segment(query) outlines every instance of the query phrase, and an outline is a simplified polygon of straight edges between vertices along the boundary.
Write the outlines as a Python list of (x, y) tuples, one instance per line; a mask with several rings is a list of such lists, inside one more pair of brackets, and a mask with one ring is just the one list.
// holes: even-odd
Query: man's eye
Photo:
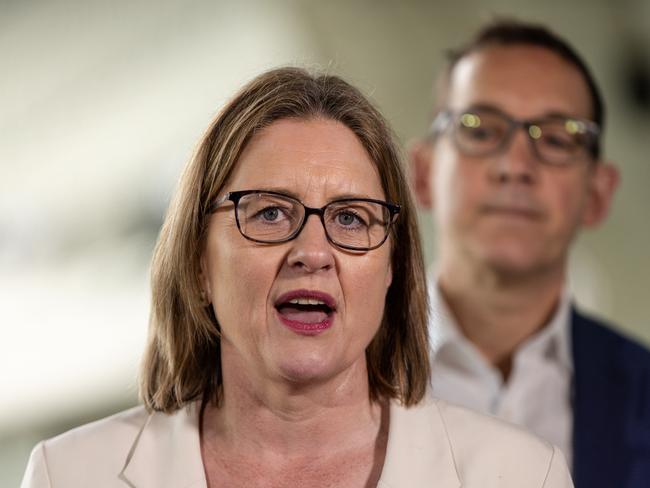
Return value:
[(549, 134), (543, 138), (544, 144), (560, 149), (569, 149), (573, 147), (576, 143), (568, 136), (562, 136), (553, 134)]
[(495, 128), (485, 127), (476, 127), (478, 128), (469, 129), (466, 131), (468, 135), (474, 139), (482, 141), (495, 139), (500, 137), (501, 131)]

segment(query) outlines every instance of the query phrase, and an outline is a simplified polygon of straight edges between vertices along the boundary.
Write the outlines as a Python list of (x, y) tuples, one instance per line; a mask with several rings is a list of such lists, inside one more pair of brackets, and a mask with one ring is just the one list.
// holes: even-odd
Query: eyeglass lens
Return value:
[(510, 140), (517, 126), (522, 125), (526, 130), (539, 157), (546, 162), (558, 164), (564, 164), (579, 156), (587, 154), (589, 142), (589, 135), (585, 123), (579, 120), (560, 118), (551, 118), (532, 122), (518, 123), (504, 114), (489, 111), (483, 112), (465, 112), (458, 115), (454, 125), (454, 136), (460, 149), (472, 155), (478, 156), (491, 154), (503, 148)]
[[(304, 205), (293, 198), (267, 193), (252, 193), (240, 197), (237, 208), (237, 217), (240, 230), (244, 236), (257, 241), (270, 243), (290, 240), (301, 229), (306, 213)], [(387, 207), (379, 203), (356, 200), (334, 201), (326, 206), (322, 220), (329, 239), (336, 244), (349, 248), (362, 249), (371, 248), (380, 244), (385, 240), (391, 220), (390, 212)]]

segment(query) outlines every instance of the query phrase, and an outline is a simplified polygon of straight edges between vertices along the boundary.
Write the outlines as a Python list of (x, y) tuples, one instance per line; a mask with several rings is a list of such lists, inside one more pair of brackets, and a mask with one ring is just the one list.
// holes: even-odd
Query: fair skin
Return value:
[[(555, 167), (542, 164), (531, 149), (527, 134), (519, 129), (506, 149), (499, 154), (482, 157), (462, 155), (445, 133), (433, 143), (421, 142), (411, 148), (416, 194), (421, 205), (433, 209), (439, 236), (439, 287), (461, 329), (490, 363), (498, 367), (506, 380), (510, 371), (513, 354), (517, 347), (545, 324), (557, 306), (564, 283), (570, 246), (579, 228), (597, 226), (606, 217), (618, 179), (618, 171), (605, 161), (594, 162), (587, 154), (568, 167)], [(478, 104), (488, 104), (518, 119), (534, 119), (554, 114), (590, 119), (592, 108), (586, 83), (577, 69), (550, 50), (534, 46), (487, 46), (460, 59), (451, 74), (444, 105), (451, 110), (462, 110)]]
[[(355, 487), (374, 486), (380, 476), (387, 434), (386, 408), (369, 400), (365, 349), (377, 331), (382, 318), (386, 291), (391, 283), (390, 242), (370, 252), (346, 252), (330, 244), (317, 216), (310, 216), (298, 238), (281, 244), (260, 244), (245, 239), (237, 229), (232, 202), (227, 202), (211, 217), (202, 265), (202, 280), (222, 329), (221, 356), (223, 376), (223, 403), (218, 407), (206, 406), (202, 428), (202, 453), (209, 486), (322, 487), (330, 486)], [(322, 119), (298, 120), (279, 120), (252, 136), (223, 192), (253, 189), (265, 189), (291, 194), (308, 206), (320, 207), (337, 198), (356, 196), (385, 200), (377, 169), (352, 131), (340, 123)], [(284, 295), (300, 289), (328, 295), (336, 304), (328, 327), (317, 334), (301, 334), (284, 323), (276, 302)]]

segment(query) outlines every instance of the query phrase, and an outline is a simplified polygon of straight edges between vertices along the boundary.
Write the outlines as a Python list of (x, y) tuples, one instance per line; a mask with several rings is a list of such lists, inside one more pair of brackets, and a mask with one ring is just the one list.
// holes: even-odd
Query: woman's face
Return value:
[[(228, 200), (210, 217), (206, 247), (202, 259), (202, 279), (221, 327), (224, 380), (235, 370), (258, 379), (298, 383), (327, 381), (341, 375), (360, 374), (366, 377), (365, 350), (378, 329), (382, 318), (386, 292), (391, 282), (390, 239), (376, 250), (353, 253), (337, 248), (327, 240), (323, 226), (318, 216), (309, 216), (300, 234), (294, 240), (277, 244), (261, 244), (245, 239), (237, 228), (233, 203)], [(321, 207), (335, 199), (357, 197), (385, 200), (377, 169), (354, 133), (341, 123), (323, 119), (296, 120), (286, 119), (275, 122), (252, 138), (243, 152), (232, 175), (223, 192), (264, 189), (292, 195), (310, 207)]]

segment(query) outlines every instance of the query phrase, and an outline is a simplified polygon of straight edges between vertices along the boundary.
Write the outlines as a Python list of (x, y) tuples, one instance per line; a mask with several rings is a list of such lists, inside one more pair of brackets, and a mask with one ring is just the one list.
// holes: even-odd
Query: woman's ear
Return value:
[(620, 181), (620, 174), (618, 168), (611, 163), (605, 161), (596, 163), (589, 176), (590, 177), (587, 200), (583, 214), (582, 223), (585, 227), (594, 227), (600, 224), (607, 216), (612, 203), (614, 194)]
[(200, 269), (199, 280), (201, 288), (201, 300), (207, 305), (211, 303), (212, 299), (211, 300), (212, 294), (211, 285), (209, 277), (209, 268), (206, 255), (203, 253), (200, 259)]
[(385, 283), (386, 289), (387, 291), (388, 289), (392, 283), (393, 276), (392, 271), (392, 256), (390, 260), (389, 260)]
[(410, 171), (410, 182), (412, 187), (418, 204), (422, 207), (428, 209), (432, 208), (433, 204), (432, 165), (433, 147), (431, 141), (421, 139), (412, 141), (408, 145), (408, 151)]

